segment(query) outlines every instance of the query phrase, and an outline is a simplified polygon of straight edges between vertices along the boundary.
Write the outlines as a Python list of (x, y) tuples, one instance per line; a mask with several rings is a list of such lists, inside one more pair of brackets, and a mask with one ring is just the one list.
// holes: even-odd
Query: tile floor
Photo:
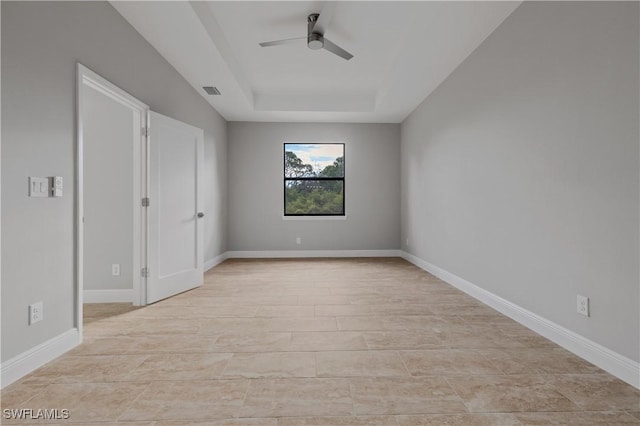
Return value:
[(308, 260), (229, 260), (207, 273), (202, 287), (141, 309), (120, 305), (86, 305), (85, 342), (79, 347), (2, 391), (2, 408), (67, 408), (70, 412), (70, 421), (81, 424), (122, 425), (247, 425), (258, 426), (347, 425), (380, 426), (439, 425), (640, 424), (640, 392), (401, 259), (316, 259)]

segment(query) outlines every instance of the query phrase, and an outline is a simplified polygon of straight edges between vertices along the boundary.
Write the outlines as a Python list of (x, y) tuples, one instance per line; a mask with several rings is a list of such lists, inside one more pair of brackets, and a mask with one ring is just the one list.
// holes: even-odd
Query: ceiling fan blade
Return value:
[(312, 31), (319, 34), (324, 35), (328, 28), (330, 22), (333, 17), (335, 9), (336, 3), (335, 1), (326, 1), (321, 11), (315, 24), (312, 29)]
[(265, 47), (275, 46), (279, 45), (292, 44), (297, 42), (300, 40), (305, 40), (308, 38), (306, 37), (296, 37), (298, 38), (285, 39), (267, 42), (263, 42), (259, 43), (260, 46)]
[(323, 48), (341, 57), (346, 60), (350, 60), (354, 56), (348, 52), (330, 41), (330, 40), (324, 38), (324, 43)]

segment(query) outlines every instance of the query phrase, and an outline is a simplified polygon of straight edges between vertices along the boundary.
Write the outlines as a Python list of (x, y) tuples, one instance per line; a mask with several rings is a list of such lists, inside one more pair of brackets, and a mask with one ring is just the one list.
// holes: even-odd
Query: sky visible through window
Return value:
[(304, 144), (286, 143), (286, 150), (294, 153), (297, 157), (301, 159), (303, 163), (311, 165), (316, 173), (321, 171), (326, 167), (332, 165), (338, 157), (342, 157), (344, 154), (344, 146), (341, 144)]

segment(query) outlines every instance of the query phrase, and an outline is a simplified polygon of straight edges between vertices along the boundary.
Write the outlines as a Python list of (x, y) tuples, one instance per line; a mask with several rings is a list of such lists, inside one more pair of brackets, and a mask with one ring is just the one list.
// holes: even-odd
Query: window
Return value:
[(344, 143), (284, 143), (284, 216), (345, 216), (344, 181)]

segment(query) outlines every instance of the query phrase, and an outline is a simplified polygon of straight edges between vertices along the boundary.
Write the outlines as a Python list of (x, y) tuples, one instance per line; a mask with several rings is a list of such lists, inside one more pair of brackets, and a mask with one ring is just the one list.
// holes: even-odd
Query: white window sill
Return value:
[(282, 216), (282, 220), (287, 221), (338, 221), (347, 220), (348, 216), (346, 215), (344, 216)]

